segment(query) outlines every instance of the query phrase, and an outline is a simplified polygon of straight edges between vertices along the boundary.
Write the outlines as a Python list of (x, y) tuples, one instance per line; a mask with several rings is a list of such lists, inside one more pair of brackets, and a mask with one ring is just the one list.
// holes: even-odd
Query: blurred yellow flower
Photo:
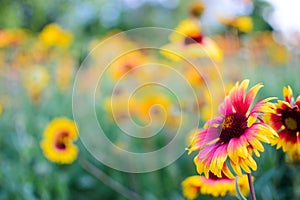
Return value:
[(247, 16), (239, 16), (232, 19), (220, 18), (220, 22), (227, 26), (235, 28), (241, 32), (248, 33), (253, 29), (253, 21), (251, 17)]
[(166, 121), (167, 122), (171, 120), (171, 114), (172, 102), (165, 94), (161, 93), (149, 93), (147, 94), (146, 94), (136, 102), (137, 110), (138, 117), (146, 124), (150, 123), (152, 120), (156, 121), (160, 121), (160, 122), (165, 119)]
[(203, 80), (201, 75), (196, 69), (191, 66), (192, 67), (190, 67), (186, 70), (184, 71), (184, 75), (187, 79), (190, 84), (195, 87), (195, 86), (199, 86), (198, 87), (203, 85), (204, 84), (204, 80)]
[(27, 35), (25, 31), (21, 29), (15, 29), (1, 30), (0, 28), (0, 48), (2, 48), (10, 46), (15, 46), (20, 44), (20, 43), (24, 42), (27, 37)]
[[(190, 37), (191, 39), (192, 39), (199, 43), (201, 43), (203, 38), (203, 36), (201, 32), (201, 25), (199, 21), (195, 19), (185, 19), (187, 20), (183, 20), (174, 30), (175, 31), (174, 33), (170, 35), (170, 41), (173, 42), (194, 42), (192, 41), (188, 41)], [(189, 38), (185, 38), (188, 37), (189, 37)], [(178, 34), (179, 33), (181, 34)]]
[(47, 86), (50, 78), (48, 70), (45, 67), (41, 66), (34, 66), (30, 68), (25, 70), (23, 76), (23, 81), (24, 85), (28, 92), (29, 96), (36, 100), (36, 98), (39, 98), (40, 94)]
[(196, 1), (198, 2), (195, 2), (190, 5), (189, 12), (191, 16), (196, 17), (201, 17), (201, 16), (203, 13), (205, 9), (205, 8), (204, 4), (200, 1)]
[(71, 33), (67, 31), (65, 31), (58, 25), (53, 23), (44, 27), (44, 28), (39, 35), (39, 39), (41, 40), (44, 45), (48, 46), (52, 46), (67, 47), (71, 44), (73, 37)]
[(121, 56), (110, 65), (109, 69), (112, 77), (117, 80), (127, 73), (133, 74), (135, 73), (134, 70), (135, 68), (147, 63), (147, 59), (145, 55), (142, 52), (138, 51), (134, 51), (127, 54)]
[[(233, 195), (237, 195), (235, 183), (236, 183), (236, 178), (230, 179), (224, 176), (221, 178), (216, 177), (216, 176), (211, 173), (210, 174), (209, 179), (204, 176), (194, 175), (196, 176), (191, 176), (187, 178), (182, 182), (183, 194), (188, 200), (192, 200), (196, 199), (199, 194), (210, 195), (214, 196), (215, 197), (222, 197), (226, 195), (227, 194)], [(238, 182), (239, 188), (242, 194), (246, 196), (249, 192), (249, 189), (247, 175), (243, 175), (240, 177), (238, 177)]]
[(289, 163), (299, 163), (300, 165), (300, 148), (296, 149), (292, 150), (294, 151), (290, 151), (286, 153), (286, 162)]
[(166, 45), (161, 48), (161, 53), (172, 60), (177, 61), (187, 58), (200, 58), (204, 57), (206, 58), (210, 58), (216, 61), (221, 61), (223, 58), (223, 52), (215, 42), (211, 39), (202, 35), (201, 30), (201, 25), (199, 21), (195, 19), (188, 19), (183, 21), (176, 27), (174, 32), (170, 35), (170, 39), (171, 43)]
[(41, 147), (43, 151), (45, 157), (49, 160), (56, 163), (65, 164), (69, 164), (73, 162), (77, 158), (78, 150), (77, 146), (72, 143), (78, 138), (76, 126), (74, 122), (64, 117), (60, 117), (53, 120), (48, 124), (44, 131), (43, 139), (41, 143)]

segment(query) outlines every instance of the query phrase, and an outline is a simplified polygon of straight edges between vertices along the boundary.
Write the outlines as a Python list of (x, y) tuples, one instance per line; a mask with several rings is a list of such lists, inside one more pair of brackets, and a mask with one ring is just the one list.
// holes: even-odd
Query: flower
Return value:
[(200, 192), (200, 188), (202, 184), (202, 180), (201, 177), (203, 176), (198, 176), (194, 175), (196, 176), (191, 176), (185, 179), (182, 183), (183, 195), (189, 200), (197, 199), (196, 198)]
[(272, 145), (277, 145), (277, 149), (282, 148), (284, 152), (288, 152), (291, 154), (296, 155), (300, 153), (300, 134), (299, 136), (300, 128), (300, 94), (297, 98), (295, 102), (292, 90), (290, 86), (283, 88), (283, 94), (285, 101), (279, 100), (276, 105), (275, 103), (272, 112), (268, 113), (266, 116), (271, 125), (278, 133), (279, 137), (272, 141)]
[(194, 160), (199, 174), (204, 173), (207, 178), (209, 177), (209, 171), (221, 178), (223, 174), (230, 178), (233, 178), (232, 169), (238, 176), (242, 176), (242, 171), (249, 173), (253, 170), (257, 170), (257, 165), (252, 156), (253, 152), (256, 156), (260, 156), (259, 151), (263, 152), (264, 148), (261, 142), (268, 143), (278, 134), (273, 129), (263, 122), (261, 118), (262, 112), (266, 112), (272, 110), (270, 100), (274, 98), (268, 98), (260, 101), (249, 110), (250, 107), (257, 93), (263, 85), (261, 83), (254, 86), (246, 93), (249, 84), (249, 80), (245, 80), (240, 83), (237, 82), (235, 86), (230, 90), (229, 94), (225, 98), (224, 102), (219, 109), (221, 116), (212, 119), (207, 122), (204, 129), (199, 132), (195, 137), (195, 140), (189, 151), (200, 150), (200, 151)]
[(195, 2), (191, 4), (189, 10), (190, 15), (194, 17), (201, 17), (205, 9), (205, 7), (203, 3), (201, 2)]
[(135, 102), (137, 107), (137, 118), (141, 120), (142, 124), (146, 125), (149, 123), (157, 123), (162, 122), (165, 120), (166, 124), (170, 124), (170, 122), (175, 122), (173, 121), (172, 120), (172, 105), (173, 107), (172, 101), (167, 95), (162, 92), (155, 91), (157, 92), (155, 93), (150, 93), (152, 92), (145, 93)]
[(134, 74), (137, 67), (147, 64), (147, 57), (140, 51), (135, 51), (131, 52), (121, 56), (116, 60), (112, 63), (109, 69), (111, 71), (109, 71), (111, 75), (114, 80), (118, 80), (124, 75), (126, 75), (126, 73), (130, 74)]
[(15, 29), (1, 30), (0, 28), (0, 48), (11, 47), (13, 47), (22, 44), (27, 38), (27, 34), (25, 30), (19, 29)]
[(41, 40), (43, 44), (47, 46), (51, 46), (68, 47), (72, 41), (73, 37), (71, 33), (63, 30), (59, 25), (53, 23), (44, 27), (44, 28), (39, 35), (39, 39)]
[[(187, 178), (182, 182), (183, 194), (188, 200), (192, 200), (196, 198), (200, 193), (206, 195), (211, 195), (215, 197), (225, 196), (227, 194), (236, 195), (236, 178), (230, 179), (224, 175), (222, 178), (217, 178), (214, 174), (210, 173), (208, 179), (204, 176), (194, 175), (196, 176), (191, 176)], [(242, 194), (245, 196), (249, 193), (249, 188), (246, 175), (242, 175), (244, 176), (238, 177), (238, 182), (239, 188)]]
[(221, 23), (230, 27), (236, 28), (238, 31), (246, 33), (250, 32), (253, 28), (253, 22), (251, 17), (247, 16), (239, 16), (232, 19), (230, 19), (220, 18)]
[(171, 43), (166, 45), (162, 47), (161, 53), (167, 57), (176, 61), (183, 59), (179, 56), (183, 56), (185, 58), (191, 58), (208, 57), (220, 62), (223, 58), (223, 53), (216, 43), (208, 37), (204, 37), (201, 31), (201, 26), (198, 20), (194, 19), (185, 19), (176, 27), (174, 32), (170, 35), (170, 39)]
[(44, 136), (41, 145), (44, 155), (47, 159), (53, 162), (63, 164), (69, 164), (73, 162), (76, 158), (78, 153), (78, 148), (73, 143), (77, 138), (77, 131), (76, 126), (74, 122), (64, 117), (60, 117), (55, 119), (48, 124), (44, 131)]
[(286, 157), (286, 162), (289, 163), (298, 163), (299, 165), (300, 161), (300, 149), (299, 147), (296, 151), (296, 149), (293, 151), (291, 151), (287, 152)]

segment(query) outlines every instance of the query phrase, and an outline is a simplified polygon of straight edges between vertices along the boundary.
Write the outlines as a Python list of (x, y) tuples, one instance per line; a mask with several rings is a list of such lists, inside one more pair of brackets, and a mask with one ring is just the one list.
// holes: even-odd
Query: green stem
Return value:
[(252, 198), (252, 200), (256, 200), (255, 192), (253, 183), (251, 175), (251, 173), (247, 173), (248, 181), (250, 189), (250, 193)]
[(85, 159), (81, 157), (79, 159), (79, 163), (80, 163), (82, 167), (99, 180), (101, 181), (108, 186), (125, 197), (129, 199), (136, 200), (141, 200), (142, 198), (140, 195), (129, 189), (125, 187), (116, 181), (114, 180), (98, 168), (96, 167), (91, 163)]

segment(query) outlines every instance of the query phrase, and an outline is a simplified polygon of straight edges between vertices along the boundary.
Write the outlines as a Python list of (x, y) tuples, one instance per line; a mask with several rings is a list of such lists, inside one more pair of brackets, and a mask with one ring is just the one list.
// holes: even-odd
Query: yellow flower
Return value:
[(292, 88), (289, 86), (283, 88), (283, 92), (284, 100), (278, 100), (274, 106), (272, 112), (266, 113), (266, 117), (270, 124), (274, 129), (274, 130), (278, 132), (279, 137), (275, 138), (272, 142), (272, 144), (277, 146), (277, 149), (281, 148), (285, 152), (290, 152), (292, 156), (299, 154), (300, 150), (300, 134), (299, 136), (300, 130), (300, 95), (296, 98), (294, 98)]
[(10, 30), (0, 30), (0, 48), (10, 46), (14, 46), (18, 45), (23, 42), (24, 42), (27, 37), (27, 35), (25, 31), (21, 29), (14, 29)]
[(160, 122), (165, 119), (166, 119), (166, 123), (171, 122), (172, 120), (171, 114), (172, 102), (165, 94), (161, 93), (157, 92), (159, 93), (150, 93), (146, 94), (136, 102), (138, 111), (137, 112), (139, 119), (140, 119), (146, 124), (150, 123), (152, 121), (156, 122)]
[(217, 61), (221, 61), (223, 58), (223, 52), (213, 40), (207, 37), (204, 37), (201, 31), (201, 26), (198, 20), (192, 19), (188, 19), (181, 22), (175, 30), (170, 36), (171, 43), (166, 45), (161, 48), (161, 53), (172, 60), (177, 61), (187, 58), (211, 58)]
[(147, 64), (147, 60), (145, 55), (139, 51), (134, 51), (122, 56), (118, 57), (118, 59), (113, 62), (109, 69), (112, 77), (116, 80), (120, 79), (121, 77), (127, 73), (134, 74), (134, 69), (145, 64)]
[(41, 143), (41, 147), (46, 158), (51, 161), (56, 163), (65, 164), (69, 164), (73, 162), (76, 158), (78, 153), (78, 148), (73, 143), (77, 138), (77, 131), (75, 123), (67, 118), (61, 117), (62, 118), (57, 118), (50, 122), (45, 129), (43, 139)]
[(26, 70), (23, 75), (23, 81), (24, 85), (28, 92), (30, 97), (31, 97), (35, 100), (37, 100), (39, 98), (40, 94), (47, 86), (49, 82), (49, 73), (45, 67), (39, 66), (35, 66)]
[(71, 33), (63, 30), (59, 25), (53, 23), (51, 24), (50, 24), (45, 27), (44, 28), (39, 35), (39, 39), (41, 40), (43, 44), (47, 46), (51, 46), (68, 47), (72, 41), (73, 37)]
[(187, 79), (192, 86), (202, 86), (204, 83), (204, 81), (201, 75), (195, 68), (191, 67), (190, 67), (186, 70), (185, 70), (184, 74)]
[[(188, 200), (192, 200), (196, 199), (199, 194), (210, 195), (214, 196), (215, 197), (222, 197), (226, 195), (227, 194), (233, 195), (237, 195), (235, 183), (236, 183), (236, 178), (234, 178), (230, 179), (225, 176), (221, 178), (216, 177), (216, 176), (211, 173), (210, 174), (209, 179), (204, 176), (195, 175), (187, 178), (182, 182), (183, 194)], [(247, 175), (243, 175), (239, 177), (238, 178), (238, 182), (239, 188), (242, 194), (246, 196), (249, 192), (249, 189)]]
[[(198, 20), (192, 19), (185, 19), (187, 20), (183, 20), (175, 29), (175, 31), (172, 35), (171, 33), (170, 40), (172, 42), (181, 42), (185, 40), (184, 35), (196, 40), (196, 42), (198, 38), (199, 42), (202, 38), (203, 37), (201, 31), (201, 25)], [(180, 35), (178, 34), (179, 32), (180, 34)]]
[(198, 1), (193, 3), (192, 3), (190, 7), (189, 12), (192, 15), (190, 16), (197, 17), (201, 17), (201, 16), (203, 13), (205, 9), (205, 7), (203, 3)]
[(300, 163), (300, 148), (296, 149), (292, 150), (294, 151), (290, 151), (286, 153), (286, 162), (289, 163)]
[(189, 200), (191, 200), (196, 199), (200, 192), (200, 188), (202, 184), (201, 176), (193, 176), (186, 178), (182, 183), (183, 193), (184, 197), (185, 197)]
[(247, 33), (251, 31), (253, 28), (253, 22), (251, 17), (247, 16), (241, 16), (231, 19), (220, 18), (221, 23), (223, 23), (225, 25), (235, 28), (241, 32)]

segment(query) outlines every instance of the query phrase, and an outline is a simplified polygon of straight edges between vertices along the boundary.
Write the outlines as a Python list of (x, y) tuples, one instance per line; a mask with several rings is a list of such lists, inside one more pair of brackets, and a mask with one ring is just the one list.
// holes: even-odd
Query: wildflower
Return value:
[(286, 162), (289, 163), (296, 163), (300, 164), (300, 148), (297, 148), (299, 149), (294, 149), (296, 150), (292, 151), (287, 152), (286, 157)]
[[(227, 194), (233, 195), (237, 195), (236, 190), (236, 178), (230, 179), (224, 175), (222, 178), (217, 178), (214, 174), (210, 173), (208, 179), (204, 176), (194, 175), (196, 176), (191, 176), (187, 178), (182, 182), (183, 194), (188, 200), (191, 200), (196, 199), (199, 194), (210, 195), (214, 196), (215, 197), (222, 197), (226, 195)], [(249, 192), (249, 188), (246, 175), (242, 175), (244, 176), (238, 177), (238, 185), (240, 190), (242, 194), (246, 196)]]
[(43, 44), (47, 46), (51, 46), (68, 47), (72, 41), (73, 36), (72, 35), (71, 33), (63, 30), (59, 25), (53, 23), (51, 24), (50, 24), (45, 27), (44, 28), (39, 35), (39, 39), (41, 40)]
[(76, 158), (78, 153), (78, 148), (73, 143), (77, 138), (77, 132), (75, 123), (67, 118), (61, 117), (62, 118), (57, 118), (50, 122), (45, 129), (43, 139), (41, 143), (41, 147), (46, 158), (51, 161), (56, 163), (65, 164), (69, 164), (73, 162)]
[(137, 117), (141, 120), (143, 124), (147, 124), (153, 121), (156, 122), (160, 122), (164, 120), (167, 120), (164, 122), (168, 123), (172, 121), (171, 119), (172, 103), (168, 96), (167, 96), (161, 92), (153, 93), (149, 93), (145, 94), (140, 98), (136, 102), (138, 106), (137, 115)]
[(228, 19), (222, 18), (220, 20), (223, 24), (230, 27), (235, 28), (239, 31), (245, 33), (247, 33), (251, 31), (253, 27), (253, 22), (251, 17), (247, 16), (239, 16), (232, 19)]
[(266, 115), (270, 124), (278, 133), (279, 137), (272, 141), (272, 145), (277, 145), (277, 149), (282, 148), (284, 152), (289, 152), (293, 157), (299, 155), (300, 151), (300, 134), (299, 136), (300, 128), (300, 96), (297, 97), (296, 102), (294, 99), (292, 90), (290, 86), (283, 88), (283, 92), (284, 100), (278, 100), (277, 104), (274, 104), (274, 107), (272, 111)]
[[(270, 143), (270, 140), (278, 135), (275, 131), (261, 120), (262, 111), (264, 112), (272, 110), (269, 101), (273, 98), (268, 98), (260, 101), (249, 110), (250, 107), (257, 93), (263, 85), (259, 83), (246, 92), (249, 84), (249, 80), (244, 80), (233, 87), (225, 98), (224, 102), (219, 109), (221, 116), (212, 119), (207, 122), (205, 128), (196, 135), (195, 140), (189, 151), (200, 150), (199, 154), (194, 159), (199, 174), (204, 173), (207, 178), (209, 177), (209, 171), (221, 178), (223, 173), (225, 175), (229, 178), (233, 178), (232, 169), (238, 176), (242, 176), (242, 170), (249, 174), (257, 169), (257, 165), (253, 157), (253, 152), (256, 156), (260, 156), (259, 152), (263, 152), (264, 148), (261, 142)], [(230, 165), (232, 170), (228, 169)]]
[(170, 39), (171, 43), (166, 45), (162, 47), (161, 53), (166, 56), (176, 61), (181, 60), (180, 57), (172, 53), (173, 52), (179, 54), (184, 57), (191, 58), (208, 57), (220, 62), (223, 58), (223, 53), (216, 43), (208, 37), (204, 37), (201, 31), (201, 26), (199, 22), (195, 19), (188, 19), (181, 22), (175, 29), (174, 33), (170, 35)]
[(134, 73), (134, 69), (137, 67), (138, 67), (147, 63), (147, 59), (145, 55), (141, 52), (139, 51), (136, 51), (120, 56), (115, 62), (114, 61), (110, 67), (110, 72), (113, 79), (118, 80), (124, 75), (127, 73)]
[(9, 30), (9, 29), (7, 30), (0, 30), (0, 48), (2, 48), (12, 46), (16, 46), (23, 43), (27, 38), (27, 32), (21, 29), (13, 29)]
[(205, 7), (203, 3), (201, 2), (196, 2), (192, 3), (190, 7), (189, 12), (192, 17), (201, 17), (205, 9)]
[(204, 84), (204, 80), (203, 79), (197, 70), (192, 67), (189, 67), (188, 69), (184, 71), (184, 74), (187, 79), (191, 85), (195, 87), (198, 86), (202, 86)]

